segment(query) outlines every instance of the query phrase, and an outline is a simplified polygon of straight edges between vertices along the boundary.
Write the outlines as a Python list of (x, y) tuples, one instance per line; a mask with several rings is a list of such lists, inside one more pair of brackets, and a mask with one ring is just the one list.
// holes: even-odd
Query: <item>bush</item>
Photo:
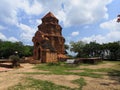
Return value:
[(59, 66), (61, 64), (58, 62), (51, 62), (46, 65), (50, 66)]
[(20, 62), (19, 64), (20, 59), (18, 55), (12, 55), (9, 57), (12, 61), (12, 66), (15, 67), (16, 67), (20, 66)]

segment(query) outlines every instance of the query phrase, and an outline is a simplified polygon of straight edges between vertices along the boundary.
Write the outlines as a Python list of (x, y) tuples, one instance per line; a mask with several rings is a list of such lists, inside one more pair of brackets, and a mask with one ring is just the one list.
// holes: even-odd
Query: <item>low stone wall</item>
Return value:
[(78, 62), (85, 63), (89, 63), (94, 64), (102, 61), (102, 59), (98, 57), (94, 58), (81, 58), (77, 59), (80, 61)]

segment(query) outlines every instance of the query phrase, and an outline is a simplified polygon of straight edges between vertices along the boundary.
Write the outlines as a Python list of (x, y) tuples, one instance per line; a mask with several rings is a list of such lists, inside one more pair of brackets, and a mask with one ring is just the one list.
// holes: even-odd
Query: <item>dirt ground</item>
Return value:
[[(96, 78), (86, 77), (74, 75), (42, 75), (44, 74), (36, 75), (31, 75), (21, 74), (24, 72), (45, 72), (47, 71), (38, 70), (40, 71), (33, 69), (31, 69), (35, 66), (31, 64), (21, 64), (22, 67), (18, 69), (8, 69), (1, 67), (0, 68), (0, 90), (6, 90), (9, 88), (7, 87), (13, 86), (24, 80), (22, 79), (29, 76), (36, 79), (45, 80), (52, 82), (58, 85), (69, 86), (67, 87), (75, 88), (80, 87), (76, 84), (74, 84), (70, 81), (75, 80), (81, 78), (81, 77), (84, 78), (87, 84), (87, 85), (83, 87), (83, 90), (120, 90), (120, 82), (115, 81), (117, 80), (112, 79), (106, 74), (102, 73), (105, 75), (104, 78), (100, 79), (102, 78)], [(110, 68), (116, 64), (112, 63), (107, 63), (105, 64), (96, 65), (84, 66), (80, 66), (80, 68), (88, 68), (92, 69), (103, 68)], [(81, 70), (75, 71), (72, 72), (81, 72)]]

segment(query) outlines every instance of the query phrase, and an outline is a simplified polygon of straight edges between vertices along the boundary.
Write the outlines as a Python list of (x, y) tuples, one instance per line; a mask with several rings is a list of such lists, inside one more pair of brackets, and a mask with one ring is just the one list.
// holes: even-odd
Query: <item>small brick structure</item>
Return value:
[[(38, 29), (35, 34), (32, 40), (34, 44), (34, 49), (33, 54), (34, 54), (33, 56), (34, 60), (38, 60), (42, 63), (53, 62), (57, 62), (60, 57), (60, 59), (64, 56), (64, 59), (65, 57), (64, 53), (65, 54), (64, 44), (65, 40), (63, 36), (62, 35), (62, 27), (58, 24), (59, 20), (50, 12), (49, 13), (45, 15), (42, 19), (42, 23), (38, 26)], [(61, 57), (59, 56), (63, 56)]]

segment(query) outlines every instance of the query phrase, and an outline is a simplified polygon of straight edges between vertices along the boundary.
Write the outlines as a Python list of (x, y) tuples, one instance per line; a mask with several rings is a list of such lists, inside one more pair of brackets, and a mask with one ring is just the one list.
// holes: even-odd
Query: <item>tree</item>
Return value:
[(108, 42), (107, 47), (110, 52), (110, 59), (112, 60), (116, 60), (119, 56), (120, 46), (119, 42), (112, 42), (114, 43), (109, 43)]
[(28, 46), (22, 44), (24, 43), (21, 42), (13, 42), (15, 43), (8, 41), (4, 41), (0, 40), (0, 58), (4, 58), (2, 57), (6, 58), (10, 58), (8, 57), (15, 54), (15, 51), (17, 51), (19, 56), (21, 57), (26, 56), (31, 56), (33, 51), (33, 46), (30, 46), (26, 45)]
[(24, 49), (23, 56), (32, 56), (33, 52), (33, 46), (29, 46), (28, 45), (24, 46)]
[(86, 57), (99, 57), (101, 53), (101, 45), (98, 43), (94, 42), (90, 42), (90, 43), (85, 45), (84, 50), (84, 54), (85, 52)]
[(64, 47), (67, 51), (69, 49), (69, 45), (65, 44), (64, 43)]
[(84, 56), (83, 49), (86, 44), (85, 42), (81, 41), (76, 42), (72, 41), (70, 43), (71, 46), (70, 51), (72, 51), (76, 53), (77, 53), (77, 57), (83, 57)]
[(69, 50), (69, 45), (65, 44), (64, 43), (65, 53), (66, 54), (68, 54), (67, 50)]

